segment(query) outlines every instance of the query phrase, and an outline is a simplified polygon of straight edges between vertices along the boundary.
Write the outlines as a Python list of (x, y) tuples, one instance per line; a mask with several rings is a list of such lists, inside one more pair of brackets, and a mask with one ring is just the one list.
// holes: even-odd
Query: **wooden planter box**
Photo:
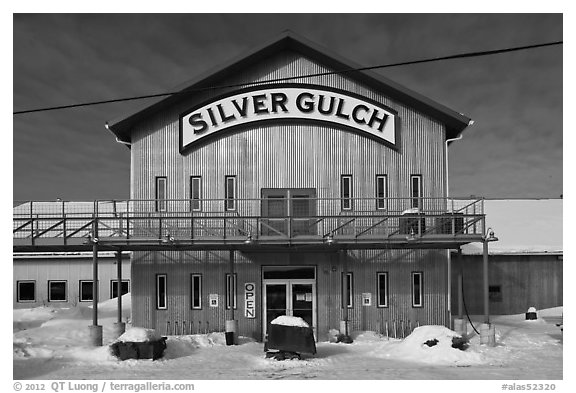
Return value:
[(299, 353), (305, 353), (316, 354), (315, 342), (312, 328), (279, 325), (271, 324), (269, 328), (268, 334), (267, 349), (274, 349), (279, 351)]
[(121, 360), (134, 359), (151, 359), (155, 360), (162, 357), (165, 349), (166, 349), (166, 337), (162, 337), (161, 339), (152, 341), (142, 342), (116, 342), (110, 345), (113, 355)]

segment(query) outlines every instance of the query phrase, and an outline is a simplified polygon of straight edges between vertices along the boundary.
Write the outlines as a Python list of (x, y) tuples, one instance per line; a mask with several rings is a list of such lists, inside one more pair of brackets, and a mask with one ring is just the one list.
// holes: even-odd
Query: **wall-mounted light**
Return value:
[(328, 234), (324, 240), (325, 244), (330, 245), (334, 244), (335, 241), (332, 234)]
[(254, 241), (251, 234), (248, 234), (247, 238), (246, 239), (245, 241), (244, 239), (244, 244), (249, 245), (253, 244), (254, 242)]

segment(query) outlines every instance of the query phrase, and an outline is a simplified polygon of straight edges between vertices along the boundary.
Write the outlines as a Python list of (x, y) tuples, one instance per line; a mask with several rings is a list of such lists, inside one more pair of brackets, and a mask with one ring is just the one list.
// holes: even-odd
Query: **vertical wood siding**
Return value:
[[(489, 285), (500, 285), (502, 292), (502, 302), (490, 301), (490, 314), (496, 315), (525, 313), (529, 307), (534, 307), (538, 310), (563, 305), (563, 261), (558, 259), (557, 255), (489, 255)], [(482, 255), (464, 255), (462, 259), (465, 303), (470, 314), (484, 314), (483, 304)], [(458, 302), (457, 281), (460, 270), (458, 262), (458, 257), (454, 257), (452, 267), (452, 310), (455, 315), (458, 311)]]

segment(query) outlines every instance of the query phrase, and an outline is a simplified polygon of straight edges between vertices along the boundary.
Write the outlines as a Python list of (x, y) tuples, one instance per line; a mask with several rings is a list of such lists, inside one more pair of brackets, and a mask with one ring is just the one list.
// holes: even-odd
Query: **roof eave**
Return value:
[[(281, 50), (290, 48), (298, 51), (313, 58), (318, 58), (335, 70), (345, 70), (362, 68), (362, 66), (342, 57), (315, 43), (290, 31), (286, 31), (250, 51), (242, 54), (221, 65), (216, 71), (210, 70), (174, 88), (174, 92), (183, 93), (187, 91), (210, 86), (213, 82), (217, 82), (225, 77), (258, 61), (262, 58)], [(397, 83), (371, 70), (345, 72), (352, 78), (384, 91), (393, 98), (403, 103), (414, 107), (444, 123), (447, 129), (446, 138), (453, 138), (459, 135), (470, 123), (471, 119), (466, 116), (452, 110), (443, 105)], [(108, 128), (120, 141), (131, 142), (130, 132), (133, 125), (142, 119), (165, 108), (181, 98), (180, 94), (157, 99), (153, 104), (148, 103), (126, 115), (109, 122)]]

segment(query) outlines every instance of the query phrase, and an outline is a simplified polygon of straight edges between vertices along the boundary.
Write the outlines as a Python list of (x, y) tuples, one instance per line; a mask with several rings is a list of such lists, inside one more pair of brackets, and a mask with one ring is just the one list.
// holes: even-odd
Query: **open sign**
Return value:
[(255, 306), (256, 308), (255, 299), (255, 283), (244, 283), (244, 290), (245, 293), (244, 298), (244, 302), (245, 318), (256, 318), (255, 311)]

